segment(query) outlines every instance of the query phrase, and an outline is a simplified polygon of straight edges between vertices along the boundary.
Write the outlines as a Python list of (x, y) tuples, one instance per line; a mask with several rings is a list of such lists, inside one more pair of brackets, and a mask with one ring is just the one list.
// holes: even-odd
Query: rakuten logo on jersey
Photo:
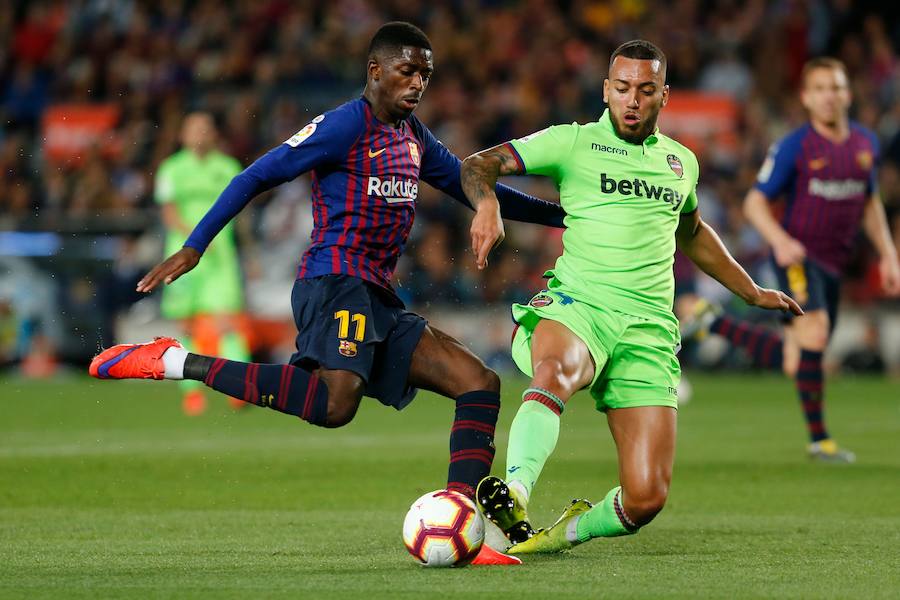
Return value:
[(628, 196), (646, 197), (665, 202), (672, 205), (672, 210), (677, 211), (685, 198), (683, 194), (671, 188), (651, 184), (640, 178), (617, 180), (602, 172), (601, 177), (601, 193), (610, 194), (617, 192), (621, 195)]
[(815, 178), (809, 180), (808, 191), (810, 195), (818, 196), (829, 201), (837, 201), (846, 200), (859, 197), (865, 194), (868, 186), (866, 181), (855, 179), (833, 180), (822, 180)]
[(416, 180), (410, 179), (399, 179), (393, 176), (389, 179), (382, 179), (371, 175), (368, 180), (367, 195), (381, 197), (388, 203), (407, 202), (413, 202), (416, 200), (418, 191), (418, 184)]

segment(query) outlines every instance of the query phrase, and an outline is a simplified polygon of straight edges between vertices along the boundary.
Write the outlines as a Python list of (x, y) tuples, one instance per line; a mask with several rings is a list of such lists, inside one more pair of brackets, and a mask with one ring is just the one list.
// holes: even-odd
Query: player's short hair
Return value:
[(402, 47), (409, 46), (429, 50), (433, 50), (430, 41), (424, 32), (413, 24), (406, 22), (397, 21), (387, 23), (379, 28), (371, 40), (368, 54), (371, 58), (374, 54), (395, 53), (399, 54)]
[(609, 68), (611, 71), (614, 60), (619, 56), (629, 58), (643, 60), (658, 60), (664, 73), (665, 72), (667, 63), (665, 55), (662, 50), (650, 41), (640, 39), (636, 39), (624, 43), (614, 50), (610, 57)]
[(825, 56), (821, 56), (809, 60), (804, 65), (801, 72), (801, 85), (805, 87), (808, 76), (812, 71), (820, 69), (837, 70), (843, 72), (849, 81), (849, 75), (845, 65), (841, 60), (831, 57)]

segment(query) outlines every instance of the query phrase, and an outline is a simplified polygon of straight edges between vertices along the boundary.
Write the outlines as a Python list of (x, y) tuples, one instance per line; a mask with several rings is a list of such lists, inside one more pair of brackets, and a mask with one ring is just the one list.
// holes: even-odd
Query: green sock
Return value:
[(601, 503), (596, 505), (589, 511), (580, 516), (577, 522), (576, 529), (578, 541), (583, 542), (596, 537), (612, 537), (635, 534), (639, 528), (631, 523), (621, 506), (621, 486), (617, 486), (610, 491)]
[(547, 391), (530, 388), (522, 396), (527, 400), (522, 403), (511, 425), (506, 460), (508, 481), (516, 480), (522, 483), (529, 496), (547, 460), (555, 448), (558, 439), (560, 423), (559, 412), (549, 407), (548, 402), (561, 410), (563, 404), (561, 400)]

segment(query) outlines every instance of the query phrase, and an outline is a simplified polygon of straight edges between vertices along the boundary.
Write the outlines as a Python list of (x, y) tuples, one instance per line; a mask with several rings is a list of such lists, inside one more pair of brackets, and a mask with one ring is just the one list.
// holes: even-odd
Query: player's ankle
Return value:
[(508, 486), (516, 495), (523, 507), (527, 505), (530, 495), (530, 491), (522, 481), (513, 479), (507, 482)]
[(567, 541), (574, 545), (580, 544), (591, 539), (589, 535), (585, 539), (581, 539), (578, 533), (578, 524), (583, 515), (578, 515), (570, 520), (566, 525), (566, 529), (565, 536)]
[(183, 375), (185, 379), (190, 379), (200, 381), (205, 381), (216, 359), (217, 358), (208, 356), (191, 353), (186, 353), (183, 364)]
[(184, 370), (186, 359), (189, 353), (183, 347), (177, 346), (171, 346), (162, 354), (162, 359), (164, 367), (164, 371), (163, 375), (165, 379), (180, 380), (185, 378)]

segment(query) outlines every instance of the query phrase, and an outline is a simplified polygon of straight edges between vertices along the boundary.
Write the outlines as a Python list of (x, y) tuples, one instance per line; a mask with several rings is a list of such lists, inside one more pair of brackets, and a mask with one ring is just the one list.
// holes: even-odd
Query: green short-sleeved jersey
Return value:
[[(174, 203), (182, 220), (191, 227), (195, 226), (207, 212), (234, 176), (241, 172), (241, 165), (237, 160), (218, 151), (211, 151), (201, 158), (188, 149), (182, 149), (163, 161), (158, 170), (155, 183), (155, 199), (159, 204)], [(171, 254), (180, 249), (187, 238), (179, 232), (169, 232), (167, 237), (166, 254)], [(224, 232), (217, 237), (216, 241), (225, 240), (232, 241), (233, 231), (229, 223)]]
[[(233, 226), (229, 223), (206, 250), (200, 263), (190, 272), (181, 277), (174, 285), (165, 288), (162, 303), (162, 311), (165, 318), (181, 319), (200, 314), (235, 314), (243, 308), (239, 262), (234, 237)], [(201, 157), (184, 148), (161, 162), (155, 181), (155, 199), (159, 204), (173, 203), (177, 208), (179, 216), (190, 227), (195, 226), (207, 212), (233, 177), (241, 171), (240, 162), (216, 150)], [(169, 230), (166, 237), (165, 255), (169, 256), (181, 249), (186, 239), (184, 232)]]
[(545, 175), (554, 179), (560, 191), (561, 203), (566, 212), (563, 255), (558, 258), (553, 273), (577, 299), (624, 313), (661, 322), (677, 336), (677, 323), (672, 312), (674, 281), (672, 267), (675, 248), (674, 234), (681, 214), (697, 208), (696, 187), (699, 174), (698, 161), (690, 150), (657, 131), (641, 144), (630, 144), (617, 137), (607, 109), (598, 122), (555, 126), (511, 142), (527, 173)]

